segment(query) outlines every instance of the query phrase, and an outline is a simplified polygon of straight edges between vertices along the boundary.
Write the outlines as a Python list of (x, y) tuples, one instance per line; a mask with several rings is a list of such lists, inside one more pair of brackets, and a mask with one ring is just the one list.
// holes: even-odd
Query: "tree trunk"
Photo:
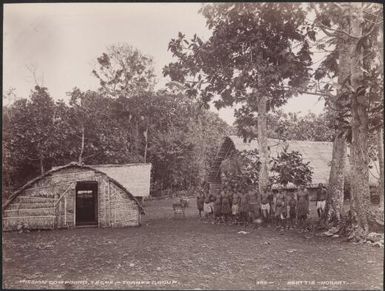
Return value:
[(144, 163), (148, 162), (147, 161), (147, 157), (148, 141), (148, 127), (147, 125), (146, 131), (144, 133), (145, 142), (144, 157)]
[(368, 220), (367, 213), (369, 205), (369, 197), (370, 193), (369, 184), (369, 174), (368, 135), (368, 109), (369, 105), (368, 100), (365, 95), (365, 90), (362, 90), (363, 79), (362, 64), (363, 66), (362, 49), (357, 45), (362, 33), (361, 19), (363, 19), (361, 3), (351, 3), (350, 19), (351, 29), (351, 34), (357, 38), (351, 38), (349, 43), (351, 60), (351, 85), (353, 89), (351, 107), (352, 117), (351, 121), (352, 137), (351, 153), (352, 155), (351, 176), (352, 196), (355, 201), (354, 205), (355, 207), (354, 211), (357, 219), (359, 230), (364, 235), (368, 233)]
[[(380, 171), (380, 187), (379, 191), (380, 199), (380, 207), (383, 207), (384, 197), (384, 146), (383, 148), (384, 143), (383, 134), (384, 134), (383, 130), (383, 126), (377, 131), (378, 137), (378, 156)], [(383, 52), (384, 54), (383, 47), (384, 43), (383, 36), (383, 27), (382, 24), (379, 28), (379, 34), (377, 40), (377, 44), (379, 51), (380, 58), (381, 78), (383, 82), (384, 73)], [(379, 96), (380, 102), (383, 102), (383, 91), (381, 96)]]
[(377, 131), (378, 145), (378, 151), (377, 151), (379, 163), (380, 173), (380, 187), (378, 192), (380, 199), (380, 207), (383, 207), (384, 197), (384, 154), (383, 141), (384, 143), (383, 136), (383, 130), (382, 128)]
[(336, 218), (338, 223), (339, 223), (343, 215), (344, 191), (344, 176), (345, 170), (346, 148), (346, 144), (345, 140), (343, 136), (338, 137), (337, 135), (341, 133), (340, 130), (336, 130), (336, 135), (335, 139), (333, 143), (333, 149), (331, 167), (329, 179), (328, 195), (326, 211), (328, 220), (334, 217)]
[[(333, 215), (336, 218), (338, 223), (340, 223), (340, 219), (343, 214), (344, 192), (345, 161), (346, 159), (346, 144), (342, 120), (343, 101), (341, 97), (347, 90), (343, 85), (350, 74), (349, 57), (349, 47), (346, 39), (340, 39), (337, 49), (338, 49), (339, 62), (338, 73), (338, 83), (340, 87), (338, 91), (337, 97), (332, 100), (333, 111), (335, 127), (335, 135), (333, 143), (333, 148), (331, 166), (329, 181), (327, 205), (325, 211), (327, 215), (325, 218), (330, 221)], [(340, 29), (343, 30), (347, 30), (347, 24), (341, 24)]]
[(134, 142), (135, 152), (139, 158), (139, 156), (141, 156), (140, 146), (140, 142), (139, 125), (139, 121), (136, 119), (135, 118), (134, 125)]
[(383, 29), (383, 26), (381, 25), (380, 24), (379, 30), (379, 34), (377, 40), (377, 45), (379, 50), (380, 60), (380, 66), (382, 74), (382, 78), (383, 78), (384, 70), (383, 56), (384, 52), (383, 47), (384, 49)]
[(43, 156), (40, 156), (39, 162), (40, 160), (40, 168), (41, 174), (42, 176), (45, 172), (44, 167), (44, 160)]
[(85, 128), (86, 127), (82, 126), (82, 134), (81, 145), (81, 149), (78, 160), (78, 163), (81, 164), (83, 163), (83, 158), (85, 143)]
[(258, 150), (261, 164), (261, 168), (259, 174), (259, 192), (257, 196), (258, 203), (260, 199), (260, 194), (266, 191), (269, 182), (268, 177), (268, 159), (269, 157), (267, 140), (266, 125), (267, 116), (266, 118), (267, 104), (267, 97), (263, 96), (260, 96), (258, 104)]

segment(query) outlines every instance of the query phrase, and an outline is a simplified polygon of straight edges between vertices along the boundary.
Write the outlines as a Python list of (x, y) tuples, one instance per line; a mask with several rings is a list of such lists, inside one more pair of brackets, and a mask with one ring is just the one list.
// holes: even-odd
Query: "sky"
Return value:
[[(198, 11), (202, 4), (197, 3), (54, 3), (50, 4), (40, 3), (28, 4), (4, 4), (3, 46), (3, 93), (11, 88), (15, 88), (17, 97), (28, 97), (35, 83), (32, 72), (34, 72), (38, 82), (48, 88), (51, 95), (54, 99), (67, 99), (66, 93), (77, 87), (83, 90), (95, 90), (98, 85), (97, 79), (91, 73), (97, 59), (109, 45), (125, 42), (138, 49), (144, 54), (152, 56), (154, 60), (154, 67), (157, 78), (157, 88), (161, 88), (169, 80), (162, 76), (162, 68), (173, 60), (171, 54), (167, 49), (169, 41), (177, 35), (179, 31), (189, 36), (196, 34), (204, 40), (210, 36), (210, 32), (206, 27), (204, 18)], [(309, 112), (321, 113), (324, 106), (323, 101), (319, 101), (317, 96), (307, 95), (291, 98), (282, 109), (287, 112), (301, 112), (305, 114)], [(222, 118), (231, 125), (234, 120), (232, 108), (218, 110), (211, 108)], [(8, 100), (2, 100), (6, 105)]]

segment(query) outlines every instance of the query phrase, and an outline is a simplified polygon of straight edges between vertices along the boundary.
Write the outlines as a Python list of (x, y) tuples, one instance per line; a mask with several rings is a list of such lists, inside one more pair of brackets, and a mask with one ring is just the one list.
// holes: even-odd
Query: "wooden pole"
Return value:
[(148, 162), (147, 161), (147, 157), (148, 141), (148, 123), (147, 126), (146, 130), (144, 134), (145, 139), (145, 143), (144, 158), (144, 163)]
[(82, 132), (81, 149), (78, 160), (79, 164), (82, 164), (83, 162), (83, 156), (85, 144), (85, 129), (84, 124), (81, 129), (82, 131)]
[(53, 208), (53, 216), (54, 214), (53, 223), (53, 230), (55, 228), (56, 218), (56, 203), (54, 199)]
[(75, 195), (73, 201), (73, 225), (75, 228), (76, 224), (76, 189), (75, 191)]
[(66, 190), (62, 193), (58, 200), (55, 202), (55, 207), (57, 204), (58, 203), (59, 203), (63, 197), (70, 189), (72, 185), (72, 183), (70, 184), (69, 185)]
[(112, 213), (111, 206), (111, 192), (110, 185), (110, 181), (108, 181), (108, 187), (109, 203), (109, 225), (112, 226), (112, 218), (111, 211)]
[(64, 198), (64, 226), (66, 226), (67, 222), (66, 216), (67, 210), (67, 200), (65, 196)]

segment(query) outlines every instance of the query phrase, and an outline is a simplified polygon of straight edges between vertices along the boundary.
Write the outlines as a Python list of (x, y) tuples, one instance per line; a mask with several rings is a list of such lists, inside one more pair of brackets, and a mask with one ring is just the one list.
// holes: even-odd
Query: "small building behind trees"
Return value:
[(151, 164), (106, 165), (90, 166), (71, 163), (65, 166), (57, 167), (30, 181), (11, 195), (3, 206), (3, 230), (14, 230), (22, 228), (29, 229), (48, 229), (65, 228), (81, 226), (113, 227), (136, 226), (140, 225), (141, 219), (144, 210), (138, 198), (148, 195), (150, 186), (150, 178)]
[[(312, 177), (312, 182), (307, 187), (312, 197), (314, 197), (316, 188), (321, 183), (327, 186), (329, 179), (331, 165), (333, 146), (332, 142), (303, 141), (289, 140), (285, 141), (276, 139), (268, 139), (268, 148), (270, 157), (277, 157), (287, 145), (289, 151), (298, 151), (302, 156), (304, 162), (308, 162), (313, 172)], [(224, 138), (217, 153), (216, 158), (211, 168), (208, 179), (210, 186), (210, 192), (216, 194), (221, 188), (221, 166), (222, 162), (231, 156), (235, 152), (249, 151), (258, 150), (258, 140), (245, 141), (243, 138), (232, 135)], [(372, 191), (376, 191), (379, 184), (379, 180), (378, 163), (371, 162), (370, 169), (370, 183)], [(349, 149), (346, 161), (346, 170), (345, 181), (347, 194), (349, 194), (350, 167), (349, 160)], [(288, 190), (293, 190), (297, 187), (290, 182), (285, 188)], [(273, 185), (274, 188), (282, 185)]]

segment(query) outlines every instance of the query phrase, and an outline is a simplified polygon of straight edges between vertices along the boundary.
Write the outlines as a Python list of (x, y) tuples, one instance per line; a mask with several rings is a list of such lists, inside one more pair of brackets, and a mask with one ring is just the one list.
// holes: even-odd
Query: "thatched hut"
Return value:
[[(311, 194), (315, 188), (317, 188), (319, 183), (328, 184), (332, 157), (333, 144), (329, 142), (299, 141), (290, 140), (286, 141), (275, 139), (268, 139), (268, 147), (270, 157), (276, 157), (283, 149), (287, 145), (289, 151), (293, 150), (301, 153), (303, 158), (304, 162), (308, 162), (313, 171), (312, 182), (308, 187)], [(253, 140), (248, 142), (237, 136), (227, 136), (224, 139), (217, 153), (216, 159), (211, 170), (209, 175), (210, 191), (215, 194), (221, 188), (221, 177), (220, 168), (222, 161), (230, 157), (235, 150), (240, 151), (248, 151), (258, 149), (258, 140)], [(378, 186), (379, 180), (378, 165), (373, 162), (370, 166), (370, 185), (374, 187)], [(349, 179), (350, 167), (349, 160), (347, 157), (346, 162), (346, 175), (345, 179), (348, 183)], [(288, 184), (287, 189), (293, 189), (296, 187), (292, 184)]]
[(92, 165), (91, 167), (102, 172), (106, 174), (117, 181), (134, 196), (137, 200), (142, 201), (150, 196), (150, 183), (151, 163), (133, 163), (131, 164), (112, 164)]
[[(114, 227), (133, 226), (140, 225), (141, 216), (144, 212), (142, 205), (135, 196), (140, 196), (149, 191), (149, 173), (151, 166), (147, 164), (134, 164), (136, 175), (132, 177), (120, 177), (120, 181), (108, 175), (107, 171), (102, 171), (103, 165), (95, 166), (89, 166), (71, 163), (61, 167), (57, 167), (30, 181), (11, 195), (3, 206), (3, 230), (13, 230), (22, 228), (31, 229), (45, 229), (64, 228), (82, 226)], [(131, 165), (118, 165), (118, 171), (122, 172), (122, 168), (127, 168)], [(106, 165), (109, 170), (113, 172), (113, 165)], [(139, 180), (138, 175), (145, 176)], [(120, 182), (124, 181), (125, 185)]]

